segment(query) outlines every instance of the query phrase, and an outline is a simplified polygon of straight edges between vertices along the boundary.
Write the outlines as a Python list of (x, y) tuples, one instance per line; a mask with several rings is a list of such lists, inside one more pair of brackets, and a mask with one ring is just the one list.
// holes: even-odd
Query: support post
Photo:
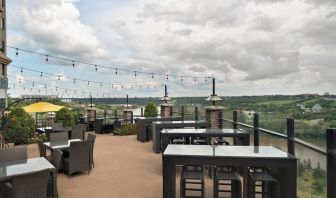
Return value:
[(238, 127), (238, 123), (237, 125), (238, 119), (238, 113), (235, 109), (235, 111), (233, 111), (233, 129), (237, 129)]
[(253, 121), (254, 129), (254, 146), (259, 146), (259, 116), (256, 112), (254, 115), (254, 123)]
[(181, 106), (181, 118), (183, 122), (184, 120), (184, 106)]
[(114, 118), (115, 116), (115, 121), (119, 120), (118, 119), (117, 116), (117, 110), (115, 110), (114, 115), (115, 115)]
[(198, 106), (195, 106), (195, 120), (198, 121)]
[(104, 111), (104, 122), (106, 122), (107, 112), (105, 108)]
[(141, 117), (144, 116), (144, 112), (142, 107), (141, 110)]
[(287, 150), (289, 154), (291, 154), (295, 156), (295, 142), (294, 135), (295, 131), (294, 126), (294, 119), (292, 118), (287, 118), (287, 144), (288, 150)]
[(336, 164), (336, 129), (327, 129), (326, 133), (327, 153), (327, 198), (335, 198), (336, 196), (336, 180), (335, 182), (336, 174), (336, 168), (335, 170)]

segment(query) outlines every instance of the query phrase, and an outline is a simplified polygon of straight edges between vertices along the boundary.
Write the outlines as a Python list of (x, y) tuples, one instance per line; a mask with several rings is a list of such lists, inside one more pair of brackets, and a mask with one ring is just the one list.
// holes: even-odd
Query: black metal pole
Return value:
[(195, 106), (195, 120), (198, 121), (198, 106)]
[(145, 115), (143, 114), (144, 112), (143, 113), (143, 108), (141, 108), (141, 116)]
[[(215, 96), (215, 78), (213, 78), (213, 94), (211, 95)], [(214, 100), (212, 101), (213, 105), (215, 105), (215, 101)]]
[(184, 106), (181, 106), (181, 118), (183, 122), (184, 120)]
[(253, 121), (254, 129), (254, 146), (259, 146), (259, 116), (256, 112), (254, 115), (254, 123)]
[(128, 107), (129, 100), (127, 99), (129, 99), (127, 94), (126, 101), (126, 105), (127, 109)]
[(92, 94), (91, 96), (90, 94), (90, 99), (91, 109), (93, 105), (93, 103)]
[(327, 129), (326, 133), (327, 153), (327, 198), (335, 198), (336, 196), (336, 180), (335, 182), (336, 174), (336, 168), (335, 170), (336, 164), (336, 129)]
[(107, 113), (106, 109), (104, 109), (104, 122), (106, 122), (106, 119)]
[(287, 118), (287, 141), (288, 153), (294, 155), (295, 155), (295, 144), (294, 135), (295, 131), (294, 126), (294, 119), (292, 118)]
[(238, 119), (238, 113), (235, 109), (235, 111), (233, 111), (233, 129), (237, 129), (238, 127), (238, 123), (237, 125)]
[(165, 85), (165, 97), (169, 96), (168, 95), (167, 90), (167, 85)]

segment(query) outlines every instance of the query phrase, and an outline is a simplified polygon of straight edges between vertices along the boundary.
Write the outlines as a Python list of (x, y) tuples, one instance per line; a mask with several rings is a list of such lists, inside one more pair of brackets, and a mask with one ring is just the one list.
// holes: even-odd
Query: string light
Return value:
[(90, 85), (90, 81), (88, 81), (88, 87)]
[(43, 72), (40, 73), (40, 78), (42, 78), (43, 74)]
[(74, 83), (76, 83), (76, 78), (74, 78)]
[(115, 68), (115, 73), (117, 76), (118, 72), (118, 68)]
[(60, 80), (60, 76), (58, 76), (58, 80)]
[(167, 81), (169, 78), (167, 74), (166, 79)]
[(97, 65), (95, 65), (95, 71), (98, 71)]
[(152, 79), (154, 79), (154, 74), (152, 72)]
[[(75, 62), (78, 63), (80, 63), (86, 65), (93, 66), (102, 67), (111, 69), (115, 69), (117, 71), (114, 73), (118, 74), (117, 73), (118, 68), (114, 66), (114, 67), (107, 66), (94, 64), (73, 59), (70, 59), (47, 54), (36, 52), (29, 50), (19, 48), (17, 47), (7, 46), (5, 47), (10, 48), (16, 50), (16, 54), (18, 57), (19, 51), (21, 51), (33, 54), (41, 55), (46, 57), (46, 62), (48, 62), (49, 57), (50, 57), (64, 61), (66, 61), (71, 62), (73, 67), (75, 67)], [(136, 70), (137, 74), (142, 73), (142, 74), (146, 74), (154, 76), (154, 75), (165, 76), (165, 74), (161, 74), (157, 73), (157, 74), (151, 72), (137, 71)], [(134, 72), (134, 69), (133, 71), (129, 69), (121, 69), (120, 67), (120, 70), (128, 72)], [(186, 78), (193, 78), (196, 76), (189, 76), (188, 77), (187, 75), (182, 77)], [(174, 76), (173, 74), (168, 76), (172, 77), (177, 77), (179, 76), (175, 75)], [(195, 77), (198, 78), (211, 78), (209, 77)]]
[(35, 82), (33, 82), (32, 86), (34, 87), (35, 86)]
[(23, 69), (22, 67), (20, 72), (21, 72), (22, 75), (23, 71)]

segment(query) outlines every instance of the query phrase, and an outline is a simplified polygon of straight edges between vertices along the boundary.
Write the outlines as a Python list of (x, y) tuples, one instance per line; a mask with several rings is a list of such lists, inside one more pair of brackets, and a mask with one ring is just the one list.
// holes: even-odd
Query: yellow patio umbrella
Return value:
[(23, 107), (23, 109), (28, 113), (39, 113), (50, 112), (54, 112), (58, 111), (63, 108), (65, 107), (57, 105), (56, 105), (46, 102), (39, 102)]

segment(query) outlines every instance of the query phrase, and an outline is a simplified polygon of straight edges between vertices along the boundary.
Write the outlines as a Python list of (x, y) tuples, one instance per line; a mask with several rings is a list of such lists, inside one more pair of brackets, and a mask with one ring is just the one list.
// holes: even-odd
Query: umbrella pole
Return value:
[(38, 114), (36, 111), (35, 116), (36, 128), (38, 128), (37, 113)]

